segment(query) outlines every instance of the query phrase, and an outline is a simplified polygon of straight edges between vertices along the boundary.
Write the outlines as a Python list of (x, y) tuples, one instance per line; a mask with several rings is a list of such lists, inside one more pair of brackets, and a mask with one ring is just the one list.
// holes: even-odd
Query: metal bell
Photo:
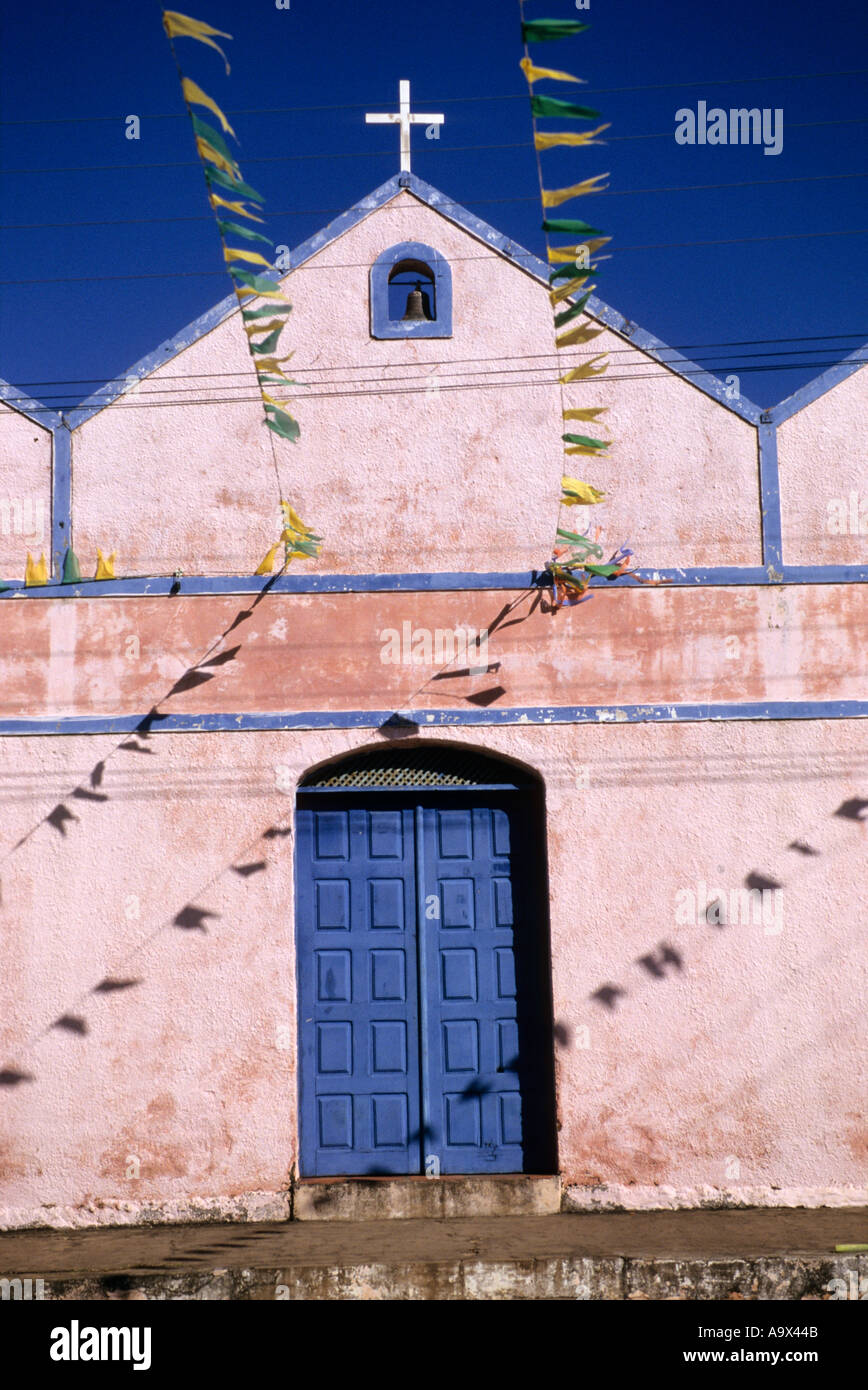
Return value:
[(427, 311), (426, 297), (422, 292), (420, 280), (408, 296), (406, 308), (402, 322), (425, 321), (430, 320), (430, 315)]

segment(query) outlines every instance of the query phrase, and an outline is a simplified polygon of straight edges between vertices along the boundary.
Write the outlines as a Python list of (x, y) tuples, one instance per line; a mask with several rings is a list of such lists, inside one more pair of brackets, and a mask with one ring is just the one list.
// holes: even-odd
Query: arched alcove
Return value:
[(536, 786), (539, 780), (529, 769), (504, 757), (494, 756), (475, 747), (462, 744), (427, 741), (413, 746), (382, 744), (331, 760), (309, 771), (299, 783), (299, 791), (314, 789), (367, 787), (371, 789), (401, 789), (412, 786), (433, 788), (493, 786), (505, 789), (529, 789)]
[(412, 747), (387, 745), (347, 755), (312, 770), (297, 792), (296, 905), (302, 1176), (553, 1172), (556, 1168), (552, 1024), (543, 797), (540, 779), (518, 764), (462, 744), (428, 744)]
[(428, 323), (436, 320), (436, 283), (434, 273), (426, 263), (412, 258), (408, 258), (398, 262), (388, 274), (388, 296), (390, 321), (406, 323), (413, 321), (410, 316), (413, 306), (411, 296), (415, 289), (422, 300), (417, 309)]
[[(450, 267), (444, 257), (433, 248), (422, 243), (403, 242), (389, 248), (378, 256), (370, 271), (370, 310), (371, 336), (378, 339), (429, 337), (450, 337), (452, 333), (452, 283)], [(424, 316), (407, 317), (407, 296), (418, 282), (428, 302)]]

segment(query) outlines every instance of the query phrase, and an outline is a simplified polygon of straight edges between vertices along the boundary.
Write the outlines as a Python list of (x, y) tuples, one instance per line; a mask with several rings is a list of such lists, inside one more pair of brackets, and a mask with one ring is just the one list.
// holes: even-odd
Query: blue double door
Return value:
[(322, 792), (299, 796), (296, 849), (302, 1176), (547, 1171), (551, 1165), (550, 1051), (544, 946), (534, 911), (536, 881), (531, 830), (521, 792), (381, 793)]

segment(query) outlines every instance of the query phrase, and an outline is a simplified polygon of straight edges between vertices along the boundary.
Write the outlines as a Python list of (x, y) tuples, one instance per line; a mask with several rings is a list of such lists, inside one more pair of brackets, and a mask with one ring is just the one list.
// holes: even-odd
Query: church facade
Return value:
[[(14, 1226), (287, 1216), (330, 1179), (441, 1182), (540, 1177), (563, 1209), (751, 1204), (856, 1204), (868, 1201), (863, 1030), (866, 797), (865, 680), (868, 497), (862, 456), (868, 383), (858, 355), (767, 411), (593, 297), (586, 313), (613, 365), (603, 378), (558, 387), (546, 266), (409, 171), (400, 173), (294, 251), (282, 282), (294, 306), (287, 330), (301, 439), (274, 445), (263, 425), (233, 296), (62, 419), (4, 387), (0, 404), (0, 629), (4, 971), (0, 983), (0, 1222)], [(560, 499), (562, 408), (603, 404), (616, 446), (593, 470), (606, 502), (570, 513), (575, 530), (599, 527), (606, 552), (629, 545), (639, 573), (592, 583), (587, 602), (559, 607), (548, 579)], [(270, 576), (253, 573), (279, 531), (282, 498), (324, 539), (321, 554)], [(115, 578), (61, 582), (68, 548), (90, 574), (99, 550), (116, 551)], [(23, 586), (26, 549), (47, 553), (48, 583)]]

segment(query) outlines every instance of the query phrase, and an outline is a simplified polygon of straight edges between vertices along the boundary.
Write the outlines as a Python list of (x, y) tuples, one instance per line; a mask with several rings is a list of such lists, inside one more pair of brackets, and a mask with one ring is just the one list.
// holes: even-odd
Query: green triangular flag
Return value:
[(240, 179), (233, 178), (215, 166), (209, 165), (204, 171), (206, 180), (209, 185), (216, 183), (221, 187), (229, 190), (236, 194), (240, 193), (248, 199), (260, 203), (264, 202), (263, 196)]
[(545, 219), (541, 228), (547, 232), (555, 232), (574, 233), (582, 235), (589, 234), (598, 234), (600, 229), (596, 229), (580, 219)]
[(591, 27), (578, 21), (559, 19), (542, 19), (522, 23), (522, 37), (525, 42), (539, 42), (553, 40), (579, 33)]
[(266, 404), (265, 411), (271, 413), (265, 422), (269, 428), (282, 437), (292, 441), (296, 440), (300, 434), (300, 425), (287, 413)]
[(261, 274), (256, 275), (230, 266), (229, 273), (231, 277), (250, 287), (256, 291), (274, 291), (277, 287), (277, 281)]
[(577, 261), (559, 267), (549, 274), (549, 280), (553, 285), (555, 281), (562, 278), (588, 278), (596, 275), (600, 272), (588, 266), (580, 266)]
[(564, 311), (555, 315), (554, 322), (556, 327), (559, 328), (576, 317), (583, 311), (584, 307), (591, 295), (591, 290), (582, 295), (581, 299)]
[(67, 548), (65, 554), (63, 563), (62, 578), (62, 583), (75, 583), (81, 581), (81, 574), (78, 559), (71, 548)]
[(257, 343), (251, 341), (249, 345), (251, 353), (263, 355), (272, 355), (276, 349), (280, 335), (282, 331), (282, 326), (273, 331), (264, 339)]
[(271, 245), (275, 245), (272, 240), (241, 225), (235, 222), (218, 218), (218, 226), (223, 236), (230, 235), (239, 235), (248, 240), (258, 241)]
[(191, 120), (195, 133), (215, 149), (234, 165), (235, 161), (232, 152), (221, 135), (205, 122), (191, 112)]
[(254, 310), (242, 310), (242, 318), (247, 321), (251, 321), (259, 318), (268, 317), (272, 317), (278, 314), (288, 314), (291, 310), (292, 306), (287, 304), (280, 304), (275, 306), (268, 306)]
[(590, 437), (577, 434), (568, 433), (562, 435), (562, 439), (569, 443), (597, 449), (603, 449), (608, 448), (611, 441), (603, 441)]
[(545, 96), (531, 96), (531, 103), (533, 116), (542, 117), (573, 117), (585, 119), (591, 119), (599, 116), (600, 112), (594, 109), (556, 98)]

